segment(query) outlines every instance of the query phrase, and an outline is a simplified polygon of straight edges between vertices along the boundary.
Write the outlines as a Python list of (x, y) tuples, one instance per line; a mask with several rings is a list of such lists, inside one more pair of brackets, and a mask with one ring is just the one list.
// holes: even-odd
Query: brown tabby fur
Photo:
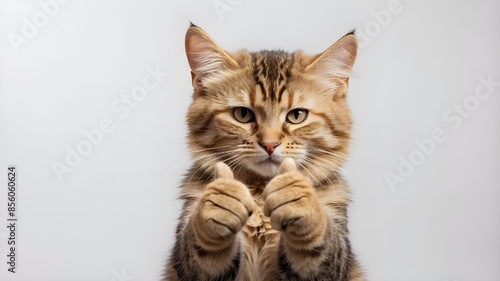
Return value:
[[(364, 277), (350, 247), (347, 225), (348, 187), (339, 174), (347, 154), (351, 133), (351, 116), (345, 98), (350, 72), (357, 53), (357, 39), (353, 33), (347, 34), (320, 55), (310, 56), (302, 52), (266, 51), (251, 53), (245, 50), (233, 53), (226, 52), (205, 32), (193, 24), (186, 33), (186, 52), (192, 72), (194, 94), (187, 118), (189, 130), (189, 145), (195, 162), (183, 181), (181, 199), (185, 202), (176, 233), (176, 241), (166, 269), (165, 280), (256, 280), (341, 280), (362, 281)], [(249, 108), (255, 116), (251, 122), (243, 123), (237, 121), (233, 110), (238, 107)], [(295, 125), (286, 115), (296, 109), (309, 112), (304, 121)]]

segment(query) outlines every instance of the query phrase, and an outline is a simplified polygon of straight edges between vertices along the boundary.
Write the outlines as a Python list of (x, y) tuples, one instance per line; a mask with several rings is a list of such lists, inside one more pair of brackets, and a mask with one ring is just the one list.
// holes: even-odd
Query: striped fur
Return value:
[[(345, 280), (360, 281), (365, 279), (350, 247), (347, 225), (348, 188), (341, 175), (351, 136), (351, 116), (345, 98), (350, 72), (356, 56), (357, 40), (353, 33), (347, 34), (320, 55), (311, 56), (302, 52), (266, 51), (251, 53), (245, 50), (233, 53), (224, 50), (200, 28), (192, 25), (186, 35), (186, 52), (192, 72), (194, 94), (187, 118), (189, 130), (188, 140), (194, 162), (184, 179), (181, 195), (184, 205), (178, 224), (175, 244), (168, 262), (164, 280), (270, 280)], [(241, 107), (250, 110), (250, 121), (242, 123), (234, 110)], [(301, 114), (308, 115), (296, 125), (292, 120)]]

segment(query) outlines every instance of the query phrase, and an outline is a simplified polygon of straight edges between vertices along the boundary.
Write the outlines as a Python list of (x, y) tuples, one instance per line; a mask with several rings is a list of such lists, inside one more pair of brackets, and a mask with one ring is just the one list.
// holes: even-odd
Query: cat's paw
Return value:
[(264, 214), (269, 217), (273, 228), (294, 236), (306, 236), (313, 232), (317, 232), (318, 228), (325, 227), (326, 215), (318, 200), (315, 189), (314, 189), (310, 180), (299, 172), (293, 159), (287, 158), (282, 163), (280, 167), (280, 174), (275, 177), (269, 182), (264, 191), (263, 196), (265, 201), (264, 210)]
[(225, 164), (221, 162), (215, 165), (215, 180), (208, 184), (197, 204), (197, 211), (194, 215), (194, 220), (197, 236), (203, 239), (207, 243), (219, 243), (217, 240), (221, 238), (225, 238), (240, 231), (249, 217), (255, 209), (256, 205), (247, 187), (242, 183), (234, 179), (231, 169)]

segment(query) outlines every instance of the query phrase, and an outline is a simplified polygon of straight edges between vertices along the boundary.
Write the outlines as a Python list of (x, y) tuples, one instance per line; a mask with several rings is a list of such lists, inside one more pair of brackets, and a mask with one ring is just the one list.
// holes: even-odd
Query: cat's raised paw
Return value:
[(242, 183), (234, 179), (231, 169), (225, 164), (221, 162), (215, 166), (214, 180), (207, 186), (198, 202), (197, 209), (197, 213), (193, 214), (194, 225), (198, 237), (204, 240), (216, 243), (217, 239), (226, 237), (240, 231), (255, 208), (255, 203), (247, 187)]
[(317, 227), (321, 224), (321, 220), (325, 219), (324, 212), (320, 206), (316, 193), (310, 180), (299, 172), (293, 159), (288, 158), (283, 161), (280, 168), (280, 174), (273, 178), (265, 188), (263, 195), (265, 201), (264, 208), (264, 214), (270, 218), (271, 224), (275, 229), (289, 233), (293, 235), (303, 235)]

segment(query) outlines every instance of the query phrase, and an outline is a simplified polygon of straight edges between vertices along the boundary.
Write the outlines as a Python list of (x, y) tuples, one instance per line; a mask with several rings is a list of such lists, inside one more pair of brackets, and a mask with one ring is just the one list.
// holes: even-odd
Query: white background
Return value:
[[(369, 281), (461, 281), (500, 281), (500, 85), (495, 86), (488, 98), (479, 101), (473, 97), (482, 76), (500, 82), (500, 1), (447, 1), (401, 0), (391, 18), (375, 19), (387, 14), (389, 0), (341, 1), (247, 1), (243, 0), (195, 1), (71, 1), (59, 7), (37, 31), (23, 35), (24, 18), (33, 23), (33, 15), (43, 21), (43, 10), (38, 1), (0, 1), (0, 171), (0, 280), (103, 280), (159, 280), (173, 240), (180, 203), (176, 200), (179, 183), (190, 162), (184, 138), (186, 131), (184, 119), (192, 92), (189, 69), (184, 52), (184, 35), (190, 20), (202, 27), (228, 50), (274, 48), (293, 50), (300, 48), (309, 53), (321, 52), (348, 31), (357, 28), (359, 35), (370, 34), (362, 43), (348, 95), (355, 122), (351, 156), (346, 168), (354, 199), (350, 209), (350, 226), (353, 247), (364, 267)], [(7, 167), (10, 163), (18, 166), (18, 244), (16, 274), (7, 272)], [(59, 181), (52, 167), (54, 162), (66, 165), (67, 147), (74, 150), (85, 138), (81, 130), (95, 130), (103, 119), (111, 120), (114, 131), (104, 134), (101, 142)], [(170, 74), (125, 117), (110, 107), (142, 83), (148, 66)], [(407, 160), (413, 155), (414, 171), (392, 187), (384, 177), (388, 172), (397, 174), (403, 158)], [(425, 156), (415, 142), (430, 138), (437, 127), (447, 138)], [(468, 101), (467, 119), (453, 112), (454, 106), (462, 103)], [(218, 13), (213, 6), (226, 2), (232, 9)], [(26, 39), (16, 47), (11, 41), (13, 34)], [(453, 121), (443, 118), (443, 114), (453, 117)]]

